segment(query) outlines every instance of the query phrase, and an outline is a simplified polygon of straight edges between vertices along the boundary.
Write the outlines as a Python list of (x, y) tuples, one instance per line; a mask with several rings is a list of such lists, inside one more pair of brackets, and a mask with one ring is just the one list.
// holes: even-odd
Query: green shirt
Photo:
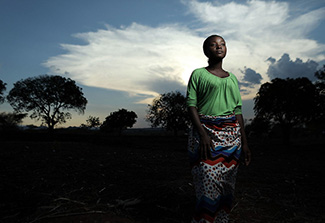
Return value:
[(238, 85), (238, 81), (235, 75), (229, 72), (229, 76), (227, 77), (221, 78), (212, 74), (204, 68), (199, 68), (194, 70), (190, 78), (187, 88), (187, 105), (188, 107), (192, 106), (197, 108), (199, 114), (206, 115), (216, 116), (229, 115), (234, 113), (237, 114), (242, 114), (242, 102)]

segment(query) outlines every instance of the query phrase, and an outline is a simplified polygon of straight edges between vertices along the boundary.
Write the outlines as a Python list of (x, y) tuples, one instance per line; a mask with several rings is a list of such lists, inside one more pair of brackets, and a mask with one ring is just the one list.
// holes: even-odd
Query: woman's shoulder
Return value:
[(206, 68), (204, 67), (200, 67), (202, 68), (198, 68), (194, 69), (193, 73), (199, 73), (206, 72)]
[(228, 77), (230, 81), (231, 79), (231, 84), (232, 82), (235, 86), (239, 86), (239, 82), (237, 78), (233, 73), (229, 72), (228, 71), (229, 75), (229, 77)]
[(205, 72), (205, 68), (204, 67), (202, 68), (198, 68), (194, 69), (191, 75), (191, 78), (189, 79), (196, 80), (201, 79)]
[(237, 81), (238, 81), (237, 76), (236, 78), (236, 74), (235, 76), (232, 72), (227, 72), (229, 73), (229, 77), (236, 80)]

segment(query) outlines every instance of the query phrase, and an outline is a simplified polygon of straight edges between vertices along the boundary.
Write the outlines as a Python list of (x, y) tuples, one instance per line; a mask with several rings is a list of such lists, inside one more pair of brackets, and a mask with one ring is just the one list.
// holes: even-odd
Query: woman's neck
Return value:
[(213, 62), (209, 60), (209, 64), (206, 68), (208, 71), (216, 76), (221, 77), (225, 77), (229, 76), (228, 71), (227, 73), (224, 69), (223, 71), (222, 64), (222, 60), (217, 62)]
[(207, 69), (217, 71), (223, 71), (222, 64), (222, 60), (214, 61), (210, 59), (209, 61), (209, 65), (208, 65)]

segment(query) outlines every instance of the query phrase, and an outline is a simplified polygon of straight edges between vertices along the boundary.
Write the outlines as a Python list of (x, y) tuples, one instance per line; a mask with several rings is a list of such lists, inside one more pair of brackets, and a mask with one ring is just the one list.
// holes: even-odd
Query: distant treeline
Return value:
[[(271, 135), (281, 135), (284, 141), (288, 141), (294, 129), (305, 129), (299, 130), (300, 134), (319, 135), (324, 135), (325, 127), (325, 66), (314, 74), (318, 81), (312, 82), (306, 78), (298, 78), (294, 79), (290, 78), (284, 79), (277, 78), (266, 83), (262, 84), (254, 99), (254, 107), (255, 117), (246, 124), (246, 130), (249, 136), (254, 136), (260, 138), (267, 137)], [(36, 77), (29, 78), (16, 82), (7, 96), (3, 96), (6, 89), (6, 84), (0, 79), (0, 103), (7, 101), (14, 109), (14, 113), (0, 113), (0, 130), (15, 129), (30, 112), (29, 118), (42, 121), (42, 126), (46, 126), (48, 130), (53, 130), (56, 125), (63, 123), (72, 118), (72, 116), (69, 110), (74, 110), (81, 114), (83, 114), (87, 104), (87, 100), (84, 96), (81, 88), (77, 86), (75, 82), (69, 78), (58, 76), (41, 75)], [(146, 120), (150, 123), (152, 127), (164, 129), (173, 132), (175, 136), (180, 132), (185, 133), (190, 126), (190, 121), (187, 112), (186, 101), (186, 97), (178, 91), (161, 94), (153, 100), (152, 104), (148, 105)], [(85, 124), (81, 124), (80, 129), (86, 129), (100, 130), (103, 132), (121, 135), (124, 130), (132, 127), (136, 123), (137, 113), (122, 108), (117, 111), (111, 112), (102, 123), (98, 117), (88, 116)]]

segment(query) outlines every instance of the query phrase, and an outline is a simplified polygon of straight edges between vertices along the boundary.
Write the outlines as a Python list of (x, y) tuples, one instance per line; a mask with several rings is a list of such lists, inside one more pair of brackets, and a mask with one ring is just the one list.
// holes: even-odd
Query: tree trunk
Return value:
[(174, 136), (176, 136), (177, 138), (178, 134), (178, 130), (176, 129), (174, 129)]
[(290, 123), (285, 123), (281, 125), (282, 129), (282, 141), (284, 145), (289, 145), (290, 143), (291, 131), (292, 127)]
[(54, 126), (53, 125), (49, 125), (48, 128), (48, 129), (51, 133), (54, 129)]

